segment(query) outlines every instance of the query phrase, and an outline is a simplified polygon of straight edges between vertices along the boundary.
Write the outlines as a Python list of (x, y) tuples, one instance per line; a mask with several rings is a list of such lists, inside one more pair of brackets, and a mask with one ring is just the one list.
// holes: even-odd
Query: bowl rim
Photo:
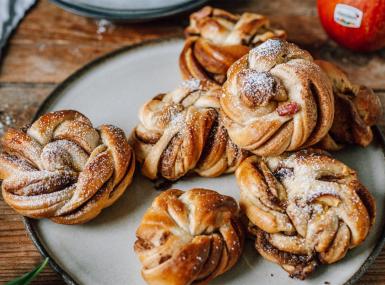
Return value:
[(131, 22), (146, 21), (165, 17), (169, 16), (190, 10), (199, 7), (209, 0), (190, 0), (186, 2), (168, 6), (161, 8), (139, 9), (121, 9), (105, 8), (84, 4), (79, 4), (67, 2), (63, 0), (50, 0), (51, 2), (69, 12), (79, 15), (92, 18), (101, 19), (105, 19), (115, 21), (126, 21)]

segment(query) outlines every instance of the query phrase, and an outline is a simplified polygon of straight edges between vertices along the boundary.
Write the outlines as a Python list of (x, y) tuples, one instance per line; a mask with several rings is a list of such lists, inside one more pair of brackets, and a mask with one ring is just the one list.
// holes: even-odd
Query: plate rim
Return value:
[[(183, 39), (181, 36), (170, 36), (157, 39), (151, 39), (138, 43), (122, 47), (107, 53), (87, 63), (68, 76), (65, 80), (58, 84), (44, 100), (36, 112), (32, 120), (33, 121), (43, 114), (56, 98), (72, 83), (90, 70), (107, 61), (126, 52), (130, 52), (141, 48), (153, 45), (162, 44)], [(28, 235), (39, 252), (44, 258), (49, 258), (49, 265), (55, 272), (59, 274), (65, 283), (69, 285), (81, 285), (72, 278), (70, 274), (65, 271), (55, 260), (49, 253), (49, 251), (45, 248), (44, 243), (40, 238), (35, 226), (36, 220), (34, 219), (22, 216), (23, 222)], [(369, 256), (365, 260), (360, 267), (343, 285), (354, 285), (364, 274), (374, 262), (381, 252), (385, 244), (385, 226), (383, 226), (375, 246)], [(385, 154), (385, 136), (377, 125), (372, 128), (374, 132), (374, 136), (380, 144), (382, 152)]]
[(124, 9), (120, 10), (112, 9), (101, 9), (87, 5), (79, 5), (71, 3), (66, 2), (61, 0), (49, 0), (54, 4), (59, 7), (69, 12), (79, 15), (91, 18), (100, 19), (106, 19), (116, 21), (132, 21), (130, 22), (147, 21), (166, 17), (191, 10), (200, 7), (210, 0), (192, 0), (185, 3), (173, 5), (161, 8), (141, 9)]

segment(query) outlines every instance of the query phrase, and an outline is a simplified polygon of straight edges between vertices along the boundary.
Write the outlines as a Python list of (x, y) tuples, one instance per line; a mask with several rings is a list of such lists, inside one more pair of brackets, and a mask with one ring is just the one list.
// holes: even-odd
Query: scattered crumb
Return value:
[(45, 43), (40, 43), (40, 45), (39, 43), (37, 47), (40, 52), (41, 52), (45, 51), (46, 47), (47, 47)]
[(103, 33), (104, 34), (107, 32), (111, 31), (115, 29), (115, 27), (113, 23), (105, 19), (103, 19), (96, 21), (96, 23), (97, 31), (96, 29), (97, 37), (100, 41), (103, 37)]
[(0, 115), (0, 136), (4, 134), (4, 133), (7, 129), (15, 124), (15, 120), (12, 115), (1, 112)]

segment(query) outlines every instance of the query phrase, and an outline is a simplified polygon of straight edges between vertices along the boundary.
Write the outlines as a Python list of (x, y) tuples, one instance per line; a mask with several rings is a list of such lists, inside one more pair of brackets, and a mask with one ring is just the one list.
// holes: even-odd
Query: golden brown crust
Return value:
[(142, 275), (148, 284), (171, 285), (206, 284), (217, 276), (222, 274), (234, 266), (242, 252), (244, 240), (244, 234), (238, 215), (238, 207), (236, 201), (228, 196), (221, 195), (215, 191), (196, 188), (185, 192), (175, 189), (165, 191), (156, 198), (145, 214), (136, 233), (137, 237), (134, 248), (142, 264)]
[(337, 66), (329, 62), (321, 60), (314, 61), (325, 71), (331, 81), (333, 86), (333, 90), (335, 106), (335, 117), (331, 128), (327, 136), (320, 142), (319, 147), (329, 150), (335, 151), (341, 149), (344, 144), (357, 144), (364, 147), (370, 144), (373, 138), (371, 127), (376, 124), (383, 113), (381, 103), (379, 99), (369, 87), (352, 84), (345, 72)]
[(244, 160), (236, 171), (236, 176), (241, 192), (240, 205), (242, 210), (248, 218), (248, 231), (256, 238), (255, 245), (259, 253), (267, 259), (280, 265), (294, 277), (303, 279), (314, 270), (318, 263), (330, 264), (336, 262), (344, 257), (348, 249), (356, 247), (364, 241), (375, 219), (375, 201), (371, 194), (360, 182), (355, 171), (320, 150), (309, 149), (274, 157), (259, 158), (254, 155)]
[(223, 95), (220, 100), (223, 121), (233, 142), (241, 148), (262, 156), (275, 155), (313, 145), (322, 139), (328, 132), (333, 121), (334, 111), (332, 88), (330, 82), (325, 74), (314, 62), (310, 54), (291, 43), (279, 39), (269, 40), (255, 48), (231, 66), (228, 72), (228, 79), (223, 86)]
[(181, 87), (167, 94), (158, 95), (143, 106), (139, 112), (140, 123), (134, 130), (131, 138), (133, 146), (143, 174), (150, 179), (164, 178), (170, 180), (175, 180), (185, 175), (190, 171), (194, 171), (202, 176), (215, 177), (224, 173), (233, 172), (242, 159), (247, 155), (229, 140), (228, 135), (218, 115), (219, 103), (219, 98), (221, 91), (219, 87), (208, 82), (204, 82), (194, 79), (183, 83)]
[(0, 179), (3, 179), (2, 192), (4, 200), (12, 207), (22, 215), (35, 218), (49, 218), (55, 222), (66, 224), (76, 224), (86, 222), (98, 215), (102, 209), (109, 206), (120, 197), (131, 182), (135, 166), (134, 154), (122, 130), (110, 125), (103, 125), (96, 129), (92, 125), (88, 118), (78, 112), (70, 110), (65, 110), (45, 114), (39, 118), (26, 130), (10, 129), (2, 138), (3, 151), (0, 155)]
[(286, 38), (286, 33), (282, 30), (270, 28), (270, 23), (267, 17), (253, 13), (244, 13), (241, 15), (235, 15), (223, 10), (207, 6), (190, 15), (190, 25), (185, 29), (186, 41), (179, 60), (181, 73), (184, 79), (196, 78), (202, 80), (208, 80), (218, 84), (223, 84), (226, 78), (226, 73), (229, 67), (237, 60), (249, 51), (249, 49), (256, 46), (270, 38)]

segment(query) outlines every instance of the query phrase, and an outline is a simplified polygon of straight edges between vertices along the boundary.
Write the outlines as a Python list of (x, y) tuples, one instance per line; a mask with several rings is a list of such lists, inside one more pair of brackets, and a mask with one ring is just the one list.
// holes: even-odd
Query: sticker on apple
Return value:
[(363, 12), (360, 10), (352, 6), (344, 4), (337, 4), (334, 11), (334, 21), (339, 24), (346, 27), (355, 28), (359, 28), (361, 25), (362, 20), (363, 16)]

